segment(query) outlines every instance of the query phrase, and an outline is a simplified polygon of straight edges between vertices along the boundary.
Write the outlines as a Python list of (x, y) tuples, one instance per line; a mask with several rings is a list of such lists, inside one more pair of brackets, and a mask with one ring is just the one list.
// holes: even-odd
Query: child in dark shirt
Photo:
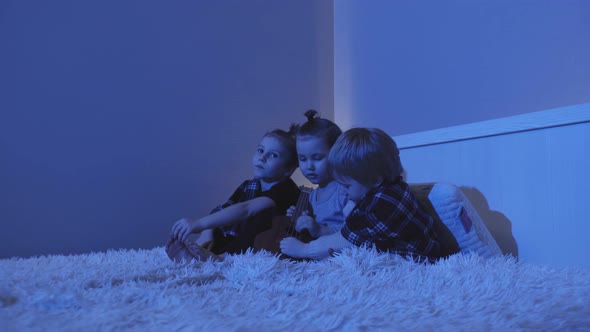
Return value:
[(329, 166), (335, 178), (345, 189), (349, 199), (357, 204), (348, 216), (344, 226), (340, 232), (322, 237), (308, 243), (303, 243), (292, 237), (284, 239), (281, 243), (281, 249), (284, 254), (296, 258), (311, 258), (309, 252), (322, 253), (325, 258), (333, 252), (350, 246), (375, 247), (378, 251), (395, 253), (421, 260), (433, 261), (442, 256), (438, 236), (435, 231), (433, 218), (422, 210), (410, 192), (408, 184), (401, 177), (402, 167), (397, 146), (391, 137), (381, 130), (374, 128), (353, 128), (342, 134), (331, 149), (328, 158)]
[(214, 209), (211, 214), (198, 219), (184, 218), (175, 222), (172, 228), (170, 239), (166, 246), (166, 251), (171, 260), (189, 259), (193, 258), (201, 260), (210, 258), (219, 259), (213, 254), (230, 253), (239, 253), (251, 247), (257, 234), (271, 227), (273, 216), (285, 215), (287, 209), (296, 203), (300, 191), (296, 184), (290, 178), (297, 166), (297, 158), (294, 134), (277, 129), (265, 134), (262, 138), (253, 156), (252, 163), (254, 174), (254, 179), (244, 181), (236, 190), (227, 202)]

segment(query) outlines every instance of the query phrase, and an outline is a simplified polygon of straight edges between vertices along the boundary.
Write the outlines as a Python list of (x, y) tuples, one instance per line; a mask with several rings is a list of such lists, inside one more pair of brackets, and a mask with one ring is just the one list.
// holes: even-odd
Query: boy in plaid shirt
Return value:
[(438, 236), (435, 231), (433, 218), (424, 212), (410, 192), (408, 184), (401, 177), (402, 168), (397, 147), (393, 139), (380, 129), (372, 128), (354, 128), (343, 133), (332, 148), (328, 156), (329, 166), (336, 179), (346, 190), (349, 199), (357, 204), (347, 217), (345, 225), (340, 232), (319, 238), (309, 243), (303, 243), (294, 238), (286, 238), (281, 243), (282, 253), (295, 258), (308, 258), (319, 253), (325, 258), (333, 252), (349, 246), (374, 247), (379, 251), (395, 253), (421, 260), (433, 261), (441, 257), (441, 250)]
[(296, 184), (290, 178), (297, 165), (297, 159), (293, 129), (289, 132), (277, 129), (265, 134), (258, 145), (252, 160), (254, 179), (244, 181), (227, 201), (213, 210), (210, 214), (199, 219), (185, 218), (178, 220), (173, 225), (170, 238), (166, 246), (166, 252), (172, 260), (190, 259), (194, 258), (204, 260), (209, 258), (220, 259), (214, 254), (229, 253), (239, 253), (251, 247), (257, 234), (272, 227), (272, 217), (279, 215), (285, 215), (287, 209), (292, 205), (296, 204), (300, 191)]

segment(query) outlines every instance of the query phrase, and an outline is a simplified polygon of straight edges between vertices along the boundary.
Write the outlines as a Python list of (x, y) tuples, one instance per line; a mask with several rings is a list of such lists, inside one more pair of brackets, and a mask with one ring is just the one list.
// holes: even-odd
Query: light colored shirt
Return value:
[(328, 234), (339, 231), (344, 225), (346, 217), (350, 212), (354, 206), (353, 202), (348, 200), (345, 189), (336, 181), (332, 181), (323, 188), (315, 188), (310, 193), (309, 200), (312, 208), (315, 222), (324, 228), (329, 229)]

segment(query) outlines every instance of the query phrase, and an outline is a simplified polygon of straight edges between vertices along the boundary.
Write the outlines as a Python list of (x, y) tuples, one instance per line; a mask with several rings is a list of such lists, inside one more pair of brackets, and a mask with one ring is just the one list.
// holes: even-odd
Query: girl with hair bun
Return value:
[[(313, 238), (316, 238), (337, 232), (343, 227), (347, 211), (351, 211), (353, 204), (348, 199), (344, 188), (336, 182), (328, 166), (328, 153), (342, 132), (340, 128), (333, 122), (319, 117), (317, 111), (309, 110), (303, 114), (308, 118), (306, 122), (296, 127), (296, 145), (300, 171), (304, 177), (317, 187), (310, 192), (309, 199), (310, 210), (305, 212), (296, 220), (295, 229), (299, 232), (307, 230)], [(323, 256), (313, 246), (307, 245), (293, 237), (289, 237), (282, 240), (280, 244), (282, 253), (290, 256), (295, 251), (305, 250), (306, 257), (313, 258)], [(294, 210), (293, 206), (287, 211), (287, 215), (291, 215)]]

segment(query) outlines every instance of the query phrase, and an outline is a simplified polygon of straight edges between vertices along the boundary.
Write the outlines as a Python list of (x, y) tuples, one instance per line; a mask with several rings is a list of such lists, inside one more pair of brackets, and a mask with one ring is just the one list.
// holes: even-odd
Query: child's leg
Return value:
[(211, 246), (213, 242), (213, 230), (207, 230), (200, 233), (191, 233), (184, 242), (171, 237), (166, 245), (166, 252), (169, 258), (174, 261), (177, 262), (184, 260), (186, 261), (194, 259), (201, 261), (206, 260), (210, 258), (218, 261), (222, 259), (212, 253), (206, 248), (201, 245)]
[(211, 250), (217, 254), (224, 253), (237, 254), (242, 253), (253, 247), (254, 241), (257, 235), (262, 232), (271, 228), (272, 224), (272, 219), (276, 214), (276, 208), (270, 208), (260, 212), (254, 216), (235, 225), (234, 230), (236, 234), (235, 236), (224, 236), (220, 229), (216, 228), (213, 238), (214, 244)]
[(195, 240), (198, 245), (209, 250), (213, 247), (214, 238), (213, 237), (213, 229), (206, 229), (200, 233), (196, 233), (194, 234), (199, 234), (198, 238)]
[[(174, 238), (171, 234), (165, 246), (165, 249), (168, 253), (169, 250), (173, 250), (173, 248), (177, 248), (178, 247), (176, 244), (176, 243), (180, 243), (182, 241), (178, 241), (175, 237)], [(208, 234), (205, 234), (203, 240), (206, 241), (208, 237)], [(199, 238), (201, 233), (195, 233), (193, 233), (199, 235)], [(204, 233), (208, 230), (201, 232)]]
[[(198, 244), (199, 234), (190, 234), (184, 242), (184, 245), (186, 249), (194, 258), (200, 261), (205, 261), (211, 259), (215, 261), (219, 261), (224, 260), (207, 249)], [(207, 242), (210, 243), (212, 242)]]
[(286, 255), (295, 258), (308, 258), (309, 256), (307, 250), (307, 244), (302, 242), (297, 239), (293, 237), (289, 237), (281, 240), (280, 244), (281, 252)]
[(187, 250), (183, 243), (171, 237), (166, 245), (165, 250), (168, 256), (172, 261), (176, 262), (185, 261), (189, 261), (193, 259), (193, 257)]

